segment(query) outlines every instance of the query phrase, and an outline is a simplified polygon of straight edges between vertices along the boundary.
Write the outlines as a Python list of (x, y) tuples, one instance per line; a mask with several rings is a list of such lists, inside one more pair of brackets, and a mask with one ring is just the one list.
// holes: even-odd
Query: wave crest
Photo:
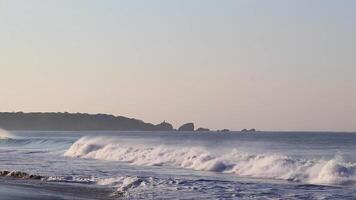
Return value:
[(0, 129), (0, 140), (7, 139), (11, 139), (15, 137), (9, 132), (3, 129)]
[(298, 159), (282, 155), (257, 154), (258, 155), (241, 152), (235, 149), (229, 153), (220, 155), (213, 154), (204, 148), (198, 147), (177, 147), (160, 145), (155, 147), (149, 146), (121, 144), (120, 142), (111, 140), (107, 138), (95, 137), (83, 137), (76, 142), (65, 152), (64, 156), (73, 157), (117, 161), (130, 163), (135, 165), (150, 166), (169, 166), (188, 169), (236, 174), (240, 176), (260, 178), (280, 179), (315, 184), (356, 184), (356, 163), (349, 163), (344, 161), (341, 156), (337, 156), (333, 159), (329, 160), (314, 160)]

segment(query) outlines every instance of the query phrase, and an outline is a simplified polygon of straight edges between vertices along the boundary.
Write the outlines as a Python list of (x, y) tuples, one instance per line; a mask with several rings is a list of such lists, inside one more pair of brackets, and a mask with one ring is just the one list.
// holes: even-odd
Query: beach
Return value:
[(103, 188), (99, 188), (87, 185), (70, 184), (52, 183), (44, 182), (40, 180), (31, 180), (2, 177), (0, 179), (0, 194), (1, 200), (19, 200), (23, 199), (32, 200), (74, 200), (72, 199), (80, 200), (84, 199), (89, 200), (94, 200), (115, 199), (111, 194), (112, 190)]

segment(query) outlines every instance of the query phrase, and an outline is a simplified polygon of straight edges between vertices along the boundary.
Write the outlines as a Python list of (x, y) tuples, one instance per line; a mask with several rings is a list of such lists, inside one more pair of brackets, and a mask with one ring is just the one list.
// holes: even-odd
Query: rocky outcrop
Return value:
[(249, 129), (244, 129), (240, 131), (242, 132), (256, 132), (256, 129), (252, 128), (254, 129), (251, 129), (247, 130)]
[(187, 123), (185, 124), (180, 127), (179, 127), (178, 131), (194, 131), (194, 123)]
[(230, 130), (228, 129), (221, 129), (223, 130), (218, 130), (218, 132), (230, 132)]
[(173, 128), (172, 124), (168, 123), (164, 121), (164, 122), (161, 123), (156, 125), (157, 130), (164, 131), (169, 131), (173, 130)]
[(31, 175), (27, 173), (19, 171), (0, 171), (0, 177), (10, 177), (14, 178), (29, 179), (34, 179), (39, 180), (43, 178), (42, 176), (36, 175)]
[(195, 131), (202, 132), (206, 132), (210, 131), (210, 129), (204, 128), (199, 128)]

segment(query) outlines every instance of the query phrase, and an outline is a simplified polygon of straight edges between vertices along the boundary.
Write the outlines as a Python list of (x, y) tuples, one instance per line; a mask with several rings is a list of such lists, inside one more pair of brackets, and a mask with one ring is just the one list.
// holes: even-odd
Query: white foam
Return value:
[(106, 185), (113, 186), (117, 188), (117, 192), (122, 193), (123, 193), (130, 189), (135, 189), (139, 187), (143, 187), (146, 185), (146, 181), (142, 178), (141, 178), (134, 176), (123, 176), (125, 177), (112, 178), (102, 179), (97, 181), (97, 184), (100, 185)]
[(0, 139), (11, 139), (15, 137), (9, 132), (5, 130), (1, 129), (0, 129)]
[(114, 139), (98, 137), (85, 137), (80, 139), (69, 148), (64, 156), (127, 162), (135, 165), (152, 166), (170, 166), (180, 168), (227, 173), (233, 173), (242, 176), (261, 178), (279, 179), (304, 182), (315, 184), (354, 184), (356, 181), (356, 163), (348, 163), (343, 160), (341, 156), (337, 156), (333, 159), (329, 160), (309, 160), (297, 159), (282, 155), (271, 154), (250, 154), (234, 150), (227, 154), (217, 155), (210, 152), (206, 148), (196, 147), (154, 146), (147, 146), (132, 144), (126, 144)]
[(85, 183), (87, 184), (92, 183), (96, 183), (97, 180), (93, 177), (85, 177), (67, 176), (50, 176), (42, 179), (43, 180), (49, 182), (61, 182), (78, 183)]

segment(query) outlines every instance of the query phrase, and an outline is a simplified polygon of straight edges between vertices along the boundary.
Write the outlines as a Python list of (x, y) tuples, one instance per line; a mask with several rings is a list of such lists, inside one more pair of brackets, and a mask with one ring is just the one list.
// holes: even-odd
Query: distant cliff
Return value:
[(173, 127), (169, 124), (164, 122), (164, 123), (157, 125), (146, 123), (140, 120), (118, 116), (103, 114), (68, 113), (41, 113), (5, 112), (0, 112), (0, 128), (11, 130), (50, 130), (59, 131), (94, 130), (110, 130), (133, 131), (162, 131), (173, 130)]

